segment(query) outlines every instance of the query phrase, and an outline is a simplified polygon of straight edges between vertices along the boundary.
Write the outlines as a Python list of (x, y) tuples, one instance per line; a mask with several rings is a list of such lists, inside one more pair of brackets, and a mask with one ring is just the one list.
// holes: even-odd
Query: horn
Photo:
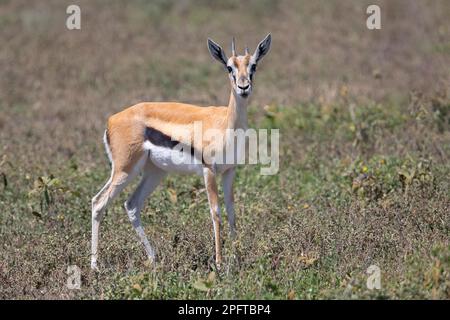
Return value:
[(232, 41), (232, 49), (231, 47), (232, 51), (232, 55), (235, 56), (236, 56), (236, 50), (235, 43), (235, 39), (233, 36)]
[(249, 50), (248, 46), (245, 46), (245, 55), (248, 55), (249, 54)]

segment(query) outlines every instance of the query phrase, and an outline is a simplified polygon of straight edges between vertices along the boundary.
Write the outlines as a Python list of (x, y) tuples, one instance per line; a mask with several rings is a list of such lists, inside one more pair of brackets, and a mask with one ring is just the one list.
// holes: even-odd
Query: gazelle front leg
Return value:
[(215, 242), (216, 264), (219, 267), (222, 261), (221, 248), (220, 230), (221, 220), (219, 203), (218, 198), (218, 191), (214, 172), (210, 168), (204, 167), (203, 172), (204, 179), (207, 192), (210, 209), (213, 225), (214, 234)]
[(224, 172), (223, 176), (222, 181), (224, 196), (225, 205), (227, 214), (227, 218), (230, 229), (230, 235), (233, 240), (236, 236), (235, 214), (234, 205), (233, 185), (236, 168), (231, 168)]

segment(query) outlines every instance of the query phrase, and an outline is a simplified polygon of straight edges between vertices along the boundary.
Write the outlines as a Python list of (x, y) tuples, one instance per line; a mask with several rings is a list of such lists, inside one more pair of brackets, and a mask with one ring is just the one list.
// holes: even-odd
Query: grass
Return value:
[[(9, 44), (0, 53), (0, 68), (5, 74), (0, 80), (0, 298), (17, 299), (233, 299), (448, 299), (450, 295), (450, 165), (450, 104), (448, 88), (448, 53), (442, 48), (448, 32), (447, 1), (411, 4), (403, 1), (378, 1), (387, 14), (382, 32), (368, 33), (362, 26), (360, 2), (252, 1), (245, 5), (237, 1), (220, 4), (205, 2), (136, 2), (126, 5), (120, 2), (82, 1), (82, 32), (71, 32), (64, 30), (65, 6), (56, 0), (33, 4), (19, 0), (0, 3), (1, 39)], [(109, 177), (109, 166), (100, 141), (108, 115), (141, 100), (179, 100), (207, 105), (224, 104), (229, 93), (221, 66), (212, 63), (203, 41), (210, 35), (221, 43), (235, 34), (240, 50), (247, 41), (252, 48), (268, 31), (272, 31), (274, 48), (258, 69), (253, 100), (248, 110), (251, 128), (280, 128), (280, 172), (275, 176), (261, 176), (259, 165), (240, 167), (235, 183), (238, 238), (233, 242), (227, 235), (228, 225), (224, 218), (224, 267), (218, 271), (213, 264), (213, 236), (205, 190), (201, 178), (190, 176), (168, 176), (147, 202), (142, 217), (147, 235), (155, 242), (160, 262), (151, 267), (121, 205), (136, 184), (126, 189), (109, 209), (101, 227), (99, 274), (90, 272), (90, 200)], [(68, 265), (81, 267), (82, 283), (80, 291), (66, 288)], [(369, 290), (366, 285), (368, 266), (375, 265), (381, 269), (381, 290)], [(58, 13), (46, 20), (48, 11)], [(238, 21), (248, 22), (244, 31)]]
[[(320, 147), (334, 148), (336, 141), (357, 150), (355, 127), (362, 127), (348, 115), (329, 117), (325, 110), (313, 104), (279, 109), (262, 117), (255, 126), (264, 126), (269, 121), (281, 126), (283, 156), (279, 176), (260, 176), (258, 166), (249, 166), (239, 170), (236, 187), (239, 236), (235, 243), (225, 236), (225, 267), (217, 271), (212, 262), (213, 250), (211, 228), (205, 192), (200, 178), (170, 176), (151, 198), (142, 216), (148, 234), (156, 243), (161, 261), (155, 268), (146, 264), (144, 254), (122, 209), (123, 194), (109, 211), (102, 227), (101, 248), (102, 273), (96, 275), (89, 271), (89, 239), (90, 216), (88, 199), (107, 178), (107, 167), (83, 169), (75, 156), (50, 174), (34, 178), (18, 174), (14, 164), (6, 160), (1, 164), (5, 179), (0, 199), (2, 218), (1, 235), (4, 253), (2, 265), (2, 294), (6, 297), (136, 298), (156, 299), (239, 298), (247, 299), (388, 298), (449, 298), (449, 224), (448, 165), (430, 158), (424, 159), (419, 154), (397, 155), (382, 154), (375, 150), (368, 158), (364, 152), (353, 158), (348, 155), (336, 156), (322, 153)], [(410, 117), (391, 109), (389, 113), (379, 106), (360, 107), (357, 112), (365, 121), (382, 123), (383, 130), (399, 133), (410, 125)], [(80, 291), (64, 289), (66, 266), (76, 264), (83, 270), (83, 285)], [(373, 264), (380, 266), (382, 274), (382, 291), (372, 291), (366, 288), (366, 269)], [(308, 150), (292, 149), (291, 140), (300, 135), (311, 137)], [(294, 126), (284, 119), (310, 119)], [(328, 133), (337, 132), (337, 137)]]

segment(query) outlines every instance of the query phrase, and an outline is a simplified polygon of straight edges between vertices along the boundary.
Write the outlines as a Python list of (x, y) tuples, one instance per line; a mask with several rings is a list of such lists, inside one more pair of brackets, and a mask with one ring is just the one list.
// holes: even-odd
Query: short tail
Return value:
[(112, 155), (109, 143), (109, 137), (107, 128), (104, 132), (103, 140), (106, 152), (109, 160), (111, 164), (113, 163), (112, 160)]

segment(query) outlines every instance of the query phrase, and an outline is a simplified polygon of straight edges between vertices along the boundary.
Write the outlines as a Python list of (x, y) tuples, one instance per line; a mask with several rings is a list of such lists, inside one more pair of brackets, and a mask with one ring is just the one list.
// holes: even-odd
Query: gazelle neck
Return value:
[(227, 114), (227, 125), (229, 129), (236, 129), (240, 128), (243, 129), (247, 129), (248, 126), (247, 113), (248, 98), (243, 98), (239, 96), (232, 90), (231, 90)]

